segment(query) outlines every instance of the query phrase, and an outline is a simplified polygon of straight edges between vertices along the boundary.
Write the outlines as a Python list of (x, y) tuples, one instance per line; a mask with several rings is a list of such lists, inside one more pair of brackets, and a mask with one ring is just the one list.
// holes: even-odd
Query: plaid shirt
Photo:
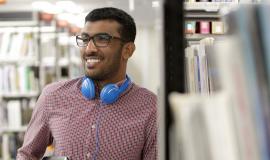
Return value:
[(23, 145), (18, 151), (17, 160), (33, 160), (41, 158), (49, 144), (54, 143), (56, 156), (67, 156), (73, 160), (90, 160), (94, 159), (103, 160), (153, 160), (157, 159), (157, 126), (156, 122), (157, 114), (157, 100), (155, 95), (151, 92), (132, 83), (129, 87), (119, 98), (117, 102), (109, 105), (102, 104), (99, 98), (92, 100), (86, 100), (80, 92), (81, 82), (82, 77), (67, 81), (54, 83), (44, 88), (42, 93), (38, 100), (26, 133)]

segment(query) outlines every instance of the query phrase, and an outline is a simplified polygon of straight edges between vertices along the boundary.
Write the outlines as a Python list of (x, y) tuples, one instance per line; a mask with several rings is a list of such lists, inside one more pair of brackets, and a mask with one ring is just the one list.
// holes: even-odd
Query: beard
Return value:
[[(93, 80), (96, 81), (100, 81), (107, 80), (116, 75), (118, 75), (117, 74), (121, 68), (121, 55), (122, 47), (120, 47), (113, 55), (110, 59), (109, 61), (102, 61), (103, 64), (97, 68), (92, 71), (91, 70), (89, 71), (86, 65), (84, 65), (85, 75), (89, 77)], [(102, 57), (102, 60), (107, 59), (103, 57)]]

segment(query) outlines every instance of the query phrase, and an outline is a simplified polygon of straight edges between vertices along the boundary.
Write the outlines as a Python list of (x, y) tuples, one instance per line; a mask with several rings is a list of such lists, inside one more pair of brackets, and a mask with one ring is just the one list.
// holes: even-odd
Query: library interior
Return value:
[(56, 160), (101, 160), (106, 159), (159, 160), (270, 160), (270, 43), (270, 1), (265, 0), (62, 0), (0, 0), (0, 160), (27, 160), (31, 159)]

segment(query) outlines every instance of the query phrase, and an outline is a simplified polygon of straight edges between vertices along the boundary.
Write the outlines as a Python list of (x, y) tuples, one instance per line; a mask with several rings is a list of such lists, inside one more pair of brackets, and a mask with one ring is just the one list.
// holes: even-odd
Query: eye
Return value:
[(88, 42), (89, 40), (89, 38), (87, 37), (83, 37), (80, 39), (84, 42)]
[(94, 39), (97, 41), (109, 41), (111, 38), (111, 36), (107, 34), (98, 34), (94, 36)]

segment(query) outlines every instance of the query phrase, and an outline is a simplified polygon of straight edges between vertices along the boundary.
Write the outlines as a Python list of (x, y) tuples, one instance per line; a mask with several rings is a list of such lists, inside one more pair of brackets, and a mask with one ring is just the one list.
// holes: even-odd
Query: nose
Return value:
[(86, 50), (91, 51), (97, 51), (97, 48), (94, 43), (92, 39), (91, 38), (86, 47)]

